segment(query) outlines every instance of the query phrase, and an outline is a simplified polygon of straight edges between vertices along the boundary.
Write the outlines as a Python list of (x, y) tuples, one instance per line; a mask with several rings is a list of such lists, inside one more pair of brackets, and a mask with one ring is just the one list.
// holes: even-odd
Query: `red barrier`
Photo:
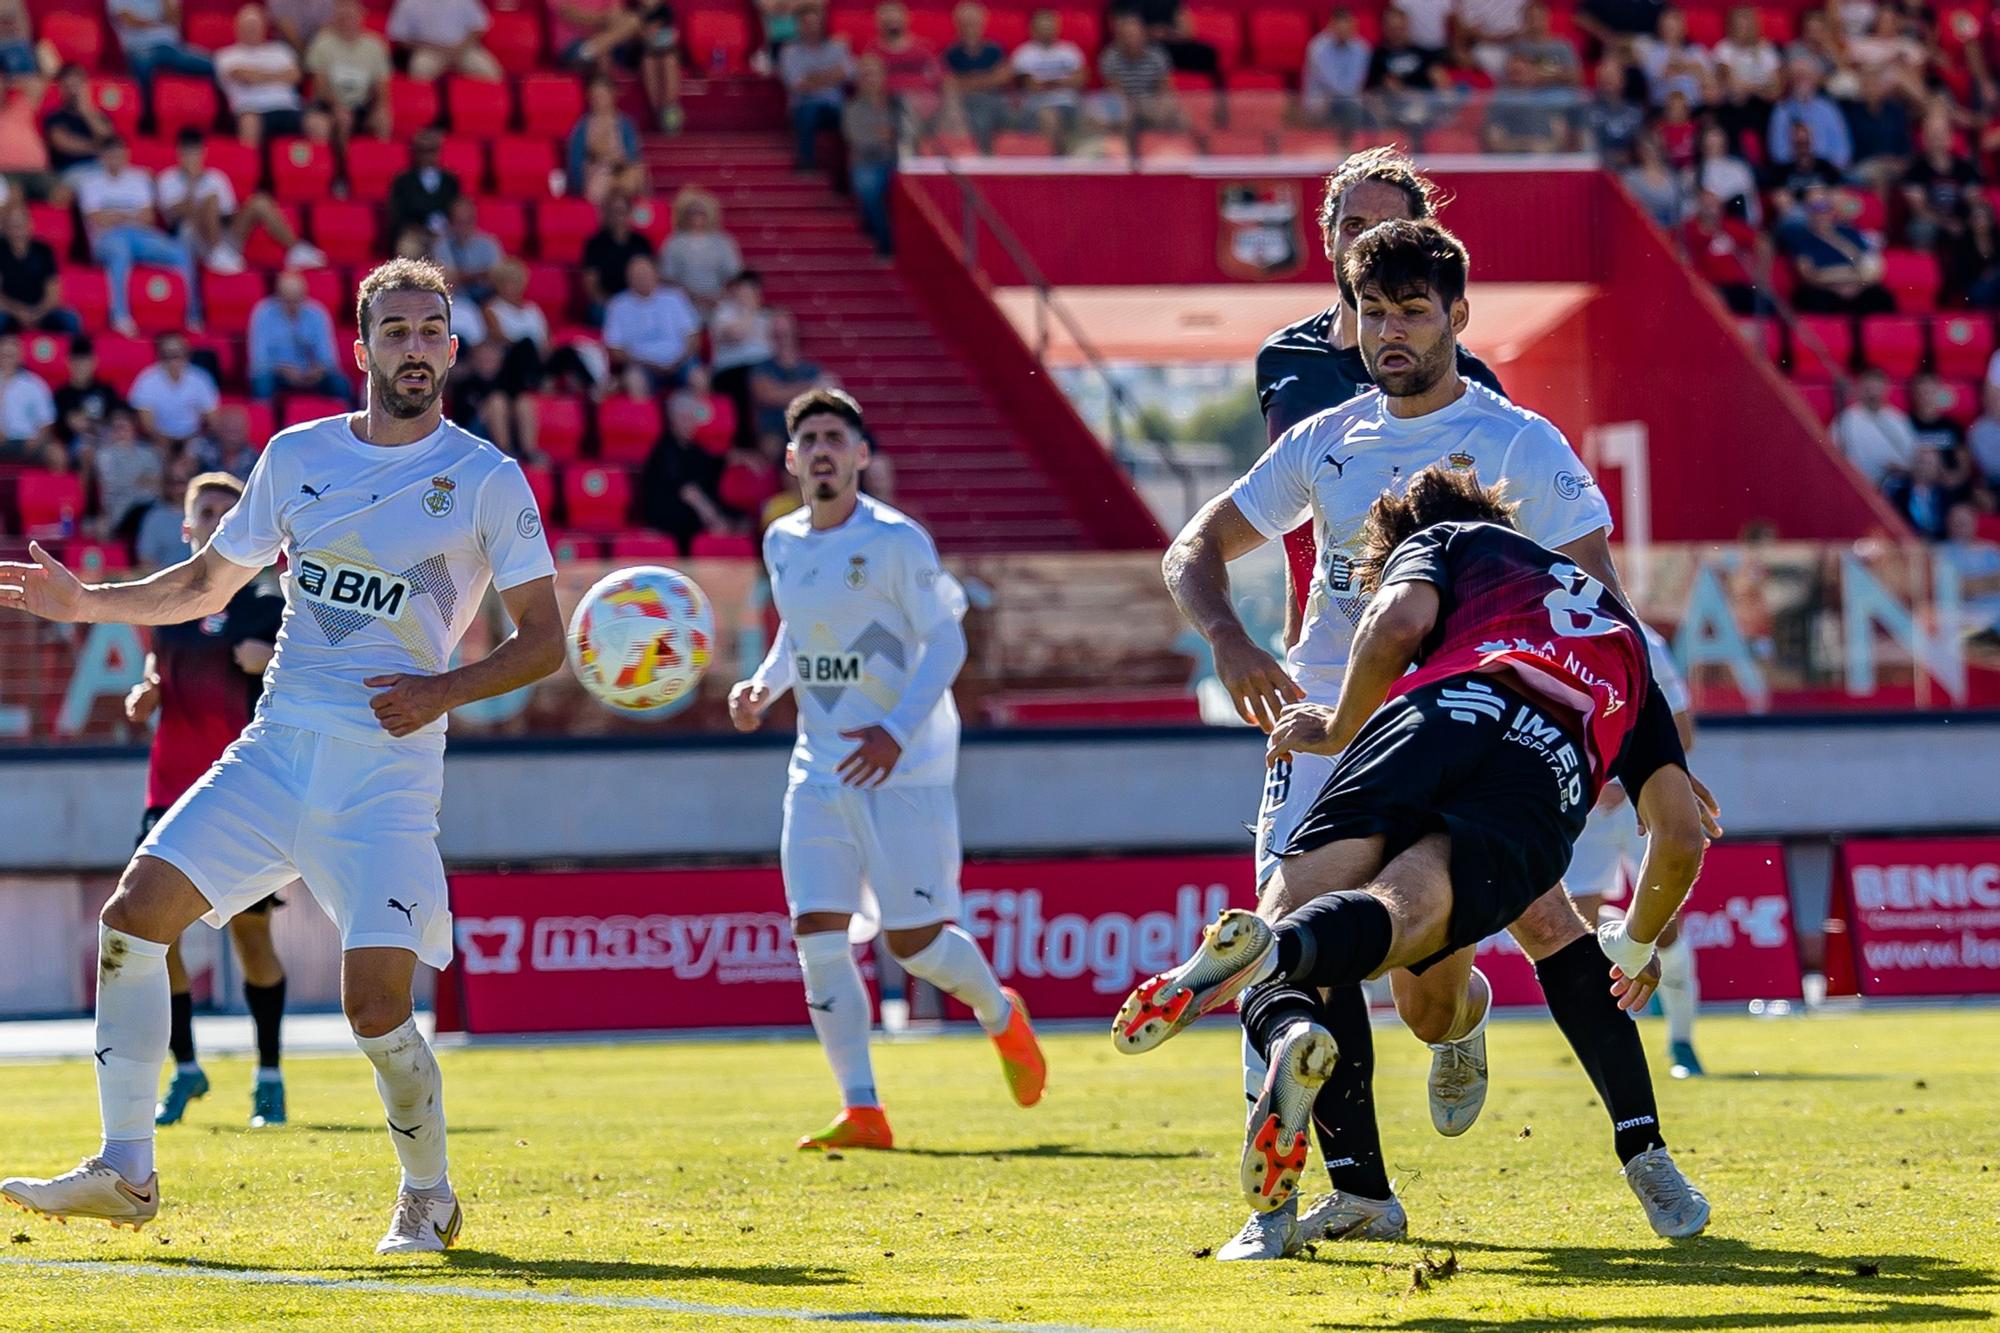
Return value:
[[(1726, 1002), (1759, 999), (1800, 999), (1801, 978), (1781, 849), (1778, 844), (1732, 843), (1713, 846), (1681, 917), (1682, 934), (1694, 947), (1701, 1000)], [(1480, 944), (1476, 963), (1493, 984), (1496, 1007), (1539, 1006), (1544, 1002), (1531, 965), (1509, 936), (1498, 935)]]
[(1838, 890), (1846, 899), (1841, 905), (1851, 940), (1859, 990), (1864, 997), (2000, 995), (2000, 838), (1855, 841), (1844, 844)]

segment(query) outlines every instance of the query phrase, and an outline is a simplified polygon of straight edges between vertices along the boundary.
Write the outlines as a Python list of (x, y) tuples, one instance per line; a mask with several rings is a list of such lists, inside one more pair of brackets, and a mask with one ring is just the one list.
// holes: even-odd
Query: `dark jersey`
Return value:
[(249, 640), (275, 641), (286, 603), (254, 582), (240, 590), (222, 613), (202, 619), (154, 629), (153, 652), (160, 681), (160, 704), (150, 753), (146, 801), (148, 808), (171, 805), (210, 768), (250, 720), (262, 688), (262, 678), (245, 672), (234, 661), (235, 646)]
[(1441, 603), (1436, 625), (1419, 650), (1416, 667), (1392, 686), (1391, 699), (1437, 681), (1479, 673), (1501, 675), (1574, 720), (1586, 751), (1587, 795), (1590, 799), (1614, 776), (1636, 795), (1657, 768), (1685, 762), (1671, 710), (1652, 675), (1646, 638), (1638, 621), (1616, 596), (1570, 561), (1509, 528), (1487, 523), (1447, 523), (1430, 527), (1405, 540), (1386, 563), (1382, 585), (1424, 581), (1436, 587)]
[[(1273, 442), (1301, 421), (1351, 399), (1374, 383), (1358, 348), (1337, 349), (1332, 340), (1338, 326), (1339, 308), (1335, 306), (1280, 329), (1268, 338), (1256, 354), (1255, 376), (1260, 405), (1267, 423), (1267, 440)], [(1310, 523), (1302, 525), (1284, 538), (1295, 597), (1302, 613), (1317, 557)], [(1505, 391), (1489, 366), (1461, 345), (1458, 349), (1458, 373), (1505, 396)]]

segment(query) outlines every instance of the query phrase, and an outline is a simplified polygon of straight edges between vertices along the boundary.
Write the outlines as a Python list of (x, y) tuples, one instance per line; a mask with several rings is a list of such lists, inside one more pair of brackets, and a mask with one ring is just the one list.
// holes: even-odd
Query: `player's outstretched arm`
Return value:
[(22, 610), (51, 621), (95, 623), (176, 624), (217, 614), (224, 610), (233, 596), (257, 574), (257, 569), (233, 563), (207, 546), (184, 561), (136, 581), (90, 584), (81, 581), (37, 543), (30, 543), (31, 563), (0, 563), (0, 609)]
[(756, 731), (769, 707), (784, 693), (796, 684), (796, 661), (789, 638), (787, 624), (781, 621), (766, 656), (751, 677), (737, 683), (730, 692), (728, 704), (732, 725), (740, 732)]
[(1287, 708), (1272, 736), (1267, 761), (1298, 751), (1335, 755), (1345, 749), (1415, 660), (1425, 638), (1434, 628), (1441, 604), (1436, 587), (1426, 581), (1393, 582), (1372, 598), (1359, 623), (1337, 706), (1331, 710), (1316, 704), (1298, 704)]
[(1637, 1012), (1649, 1001), (1654, 987), (1642, 975), (1653, 956), (1656, 941), (1683, 904), (1699, 872), (1713, 822), (1696, 793), (1686, 769), (1676, 764), (1658, 768), (1646, 781), (1635, 804), (1649, 835), (1632, 905), (1624, 919), (1599, 926), (1600, 945), (1613, 964), (1613, 990), (1625, 1010)]
[(500, 595), (515, 626), (514, 632), (480, 660), (434, 676), (390, 674), (365, 678), (363, 686), (384, 691), (371, 697), (371, 707), (385, 731), (396, 737), (408, 736), (454, 708), (529, 685), (553, 673), (564, 661), (564, 634), (561, 614), (555, 597), (553, 576), (545, 576), (502, 590)]
[(1182, 614), (1212, 647), (1216, 672), (1242, 720), (1270, 732), (1286, 704), (1303, 699), (1305, 694), (1278, 661), (1254, 641), (1236, 613), (1231, 600), (1227, 563), (1261, 547), (1268, 539), (1246, 518), (1232, 497), (1224, 494), (1206, 504), (1175, 538), (1163, 560), (1163, 579)]

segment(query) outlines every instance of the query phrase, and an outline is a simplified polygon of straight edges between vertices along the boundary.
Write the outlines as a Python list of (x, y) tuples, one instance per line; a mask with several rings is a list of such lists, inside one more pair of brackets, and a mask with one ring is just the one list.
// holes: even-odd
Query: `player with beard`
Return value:
[[(1356, 621), (1365, 602), (1355, 581), (1362, 522), (1372, 498), (1436, 462), (1507, 482), (1521, 499), (1520, 527), (1619, 594), (1608, 546), (1610, 513), (1588, 472), (1552, 425), (1463, 376), (1457, 337), (1465, 322), (1465, 253), (1455, 239), (1429, 221), (1388, 221), (1361, 235), (1416, 226), (1439, 247), (1449, 296), (1433, 291), (1422, 323), (1358, 348), (1370, 377), (1383, 386), (1288, 430), (1249, 474), (1192, 519), (1167, 554), (1165, 578), (1183, 612), (1214, 648), (1217, 670), (1245, 719), (1269, 729), (1288, 702), (1337, 698)], [(1295, 1203), (1252, 1218), (1218, 1258), (1275, 1259), (1322, 1235), (1393, 1238), (1407, 1228), (1403, 1208), (1391, 1192), (1373, 1124), (1372, 1044), (1365, 999), (1357, 988), (1326, 1001), (1345, 1058), (1315, 1116), (1335, 1192), (1299, 1218)], [(1598, 978), (1599, 950), (1558, 884), (1509, 927), (1535, 965), (1553, 1014), (1611, 1114), (1621, 1159), (1629, 1161), (1652, 1146), (1657, 1127), (1642, 1044)], [(1433, 1125), (1446, 1135), (1465, 1132), (1483, 1106), (1486, 1084), (1484, 1030), (1491, 991), (1473, 969), (1470, 947), (1422, 974), (1391, 973), (1398, 1008), (1415, 1033), (1434, 1046), (1430, 1090)], [(1304, 631), (1292, 644), (1288, 671), (1251, 639), (1230, 603), (1226, 563), (1292, 530), (1310, 512), (1315, 520), (1316, 552)], [(1303, 752), (1272, 768), (1258, 830), (1260, 910), (1274, 920), (1298, 905), (1271, 884), (1279, 854), (1332, 770), (1332, 758)], [(1261, 1057), (1245, 1047), (1246, 1097), (1254, 1103), (1268, 1079)], [(1369, 421), (1343, 434), (1360, 402), (1374, 405)], [(1343, 257), (1344, 290), (1353, 291), (1353, 239)], [(1412, 208), (1429, 196), (1405, 182), (1396, 189)], [(1330, 207), (1339, 221), (1351, 189)]]
[[(456, 352), (449, 285), (435, 264), (397, 259), (370, 272), (358, 290), (355, 361), (368, 380), (364, 409), (290, 427), (273, 437), (215, 536), (188, 560), (139, 581), (86, 585), (35, 544), (32, 564), (0, 565), (0, 606), (59, 621), (173, 624), (220, 613), (258, 571), (285, 556), (287, 605), (266, 687), (251, 725), (145, 838), (101, 915), (94, 1056), (103, 1126), (102, 1149), (62, 1176), (0, 1180), (0, 1198), (55, 1219), (88, 1216), (135, 1229), (157, 1215), (162, 1195), (154, 1163), (153, 1097), (168, 1043), (167, 945), (198, 918), (218, 928), (283, 885), (302, 879), (342, 934), (342, 1008), (374, 1072), (403, 1179), (380, 1254), (445, 1249), (457, 1239), (463, 1214), (447, 1177), (445, 1108), (439, 1067), (412, 1014), (415, 965), (444, 966), (452, 955), (452, 926), (436, 839), (447, 712), (534, 683), (563, 663), (564, 635), (550, 554), (531, 489), (515, 461), (442, 418), (442, 391)], [(491, 585), (497, 588), (516, 630), (483, 659), (450, 669), (448, 661)]]

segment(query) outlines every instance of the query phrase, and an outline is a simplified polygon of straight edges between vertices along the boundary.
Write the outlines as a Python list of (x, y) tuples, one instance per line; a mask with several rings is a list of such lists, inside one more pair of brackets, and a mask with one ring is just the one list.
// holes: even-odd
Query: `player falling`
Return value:
[(867, 931), (877, 915), (891, 952), (904, 969), (968, 1006), (994, 1042), (1015, 1102), (1032, 1107), (1042, 1096), (1046, 1067), (1020, 996), (999, 982), (974, 941), (959, 926), (960, 843), (954, 789), (960, 726), (950, 687), (966, 659), (964, 591), (942, 567), (931, 537), (917, 522), (858, 489), (870, 453), (860, 405), (843, 391), (823, 389), (801, 394), (787, 407), (787, 469), (799, 479), (806, 505), (769, 526), (762, 548), (781, 622), (769, 653), (752, 677), (731, 689), (730, 714), (739, 731), (754, 731), (777, 696), (796, 690), (800, 721), (784, 804), (781, 865), (813, 1025), (843, 1097), (843, 1109), (827, 1127), (798, 1141), (800, 1149), (893, 1148), (893, 1134), (877, 1094), (869, 1050), (870, 1005), (849, 939), (858, 915)]
[[(154, 1092), (168, 1044), (167, 945), (198, 918), (218, 927), (292, 880), (301, 878), (341, 931), (343, 1009), (374, 1071), (403, 1178), (380, 1254), (444, 1249), (457, 1239), (463, 1215), (449, 1181), (440, 1068), (413, 1018), (412, 982), (417, 962), (442, 968), (452, 955), (451, 920), (436, 839), (447, 711), (531, 684), (562, 664), (563, 633), (550, 556), (533, 496), (519, 467), (497, 449), (442, 419), (442, 390), (457, 351), (445, 274), (432, 263), (397, 259), (370, 272), (357, 293), (356, 363), (368, 379), (365, 409), (292, 427), (275, 435), (255, 466), (245, 495), (193, 557), (141, 581), (86, 585), (36, 545), (33, 565), (0, 565), (0, 605), (57, 620), (172, 624), (220, 613), (261, 568), (287, 557), (287, 607), (255, 721), (146, 837), (101, 915), (94, 1052), (103, 1126), (102, 1149), (62, 1176), (0, 1180), (0, 1197), (48, 1217), (94, 1217), (136, 1228), (157, 1215), (162, 1194), (154, 1165)], [(445, 669), (490, 584), (498, 588), (516, 631), (482, 660)]]
[[(1355, 316), (1360, 352), (1375, 387), (1288, 430), (1245, 477), (1191, 520), (1166, 557), (1166, 580), (1184, 614), (1214, 647), (1217, 669), (1245, 717), (1269, 728), (1288, 701), (1337, 698), (1364, 598), (1356, 581), (1362, 523), (1372, 499), (1435, 462), (1505, 481), (1522, 501), (1516, 520), (1530, 537), (1562, 552), (1617, 593), (1608, 544), (1610, 513), (1588, 472), (1553, 425), (1466, 378), (1456, 336), (1467, 320), (1465, 249), (1435, 222), (1391, 219), (1351, 238), (1347, 210), (1428, 209), (1425, 186), (1401, 160), (1371, 161), (1366, 174), (1329, 185), (1345, 291), (1357, 292), (1368, 269), (1381, 261), (1418, 270), (1423, 294), (1369, 304)], [(1372, 1038), (1365, 999), (1358, 987), (1327, 999), (1337, 1038), (1348, 1054), (1317, 1126), (1335, 1192), (1299, 1219), (1295, 1205), (1252, 1218), (1218, 1258), (1277, 1259), (1320, 1236), (1386, 1239), (1405, 1234), (1406, 1214), (1391, 1192), (1374, 1124)], [(1620, 1160), (1628, 1165), (1662, 1143), (1643, 1045), (1601, 980), (1601, 953), (1558, 885), (1510, 926), (1535, 965), (1551, 1010), (1606, 1107)], [(1432, 1118), (1440, 1133), (1463, 1133), (1478, 1114), (1487, 1088), (1483, 1028), (1491, 998), (1468, 949), (1423, 974), (1392, 973), (1399, 1011), (1433, 1047)], [(1311, 514), (1317, 551), (1303, 632), (1291, 650), (1289, 671), (1251, 640), (1230, 603), (1227, 562), (1292, 531)], [(1259, 829), (1260, 910), (1272, 920), (1297, 907), (1272, 880), (1278, 856), (1331, 771), (1331, 759), (1307, 752), (1271, 767)], [(1253, 1048), (1245, 1053), (1251, 1101), (1261, 1094), (1268, 1073)]]
[[(157, 718), (149, 755), (146, 805), (140, 835), (141, 844), (173, 803), (209, 770), (251, 719), (273, 649), (285, 602), (256, 579), (237, 592), (222, 614), (155, 629), (142, 680), (126, 697), (126, 718), (138, 724)], [(270, 911), (284, 901), (273, 894), (243, 910), (229, 922), (228, 933), (243, 969), (243, 992), (254, 1026), (259, 1057), (250, 1122), (253, 1127), (281, 1125), (287, 1120), (281, 1065), (281, 1033), (286, 977), (271, 938)], [(176, 1062), (175, 1074), (154, 1115), (158, 1126), (179, 1123), (189, 1103), (207, 1094), (210, 1085), (195, 1052), (190, 981), (177, 940), (167, 952), (171, 1011), (169, 1046)], [(244, 484), (229, 473), (198, 474), (187, 485), (182, 536), (194, 551), (206, 547), (222, 518), (243, 494)]]
[[(1434, 464), (1372, 505), (1356, 587), (1367, 598), (1337, 706), (1290, 704), (1270, 737), (1271, 762), (1300, 751), (1338, 756), (1330, 777), (1284, 849), (1277, 877), (1302, 904), (1275, 925), (1242, 910), (1225, 911), (1189, 961), (1132, 992), (1113, 1032), (1120, 1049), (1145, 1052), (1240, 994), (1242, 1026), (1271, 1069), (1250, 1119), (1239, 1177), (1253, 1209), (1274, 1211), (1292, 1196), (1305, 1165), (1308, 1133), (1342, 1058), (1321, 991), (1339, 993), (1399, 966), (1420, 974), (1512, 922), (1562, 874), (1601, 785), (1614, 773), (1632, 793), (1650, 833), (1632, 914), (1597, 932), (1619, 1003), (1636, 1010), (1648, 990), (1633, 980), (1652, 962), (1655, 941), (1691, 889), (1706, 843), (1705, 826), (1668, 705), (1651, 677), (1643, 631), (1619, 598), (1567, 558), (1512, 529), (1514, 506), (1469, 473)], [(1686, 1237), (1705, 1229), (1711, 1208), (1658, 1146), (1627, 1171), (1662, 1236)]]

